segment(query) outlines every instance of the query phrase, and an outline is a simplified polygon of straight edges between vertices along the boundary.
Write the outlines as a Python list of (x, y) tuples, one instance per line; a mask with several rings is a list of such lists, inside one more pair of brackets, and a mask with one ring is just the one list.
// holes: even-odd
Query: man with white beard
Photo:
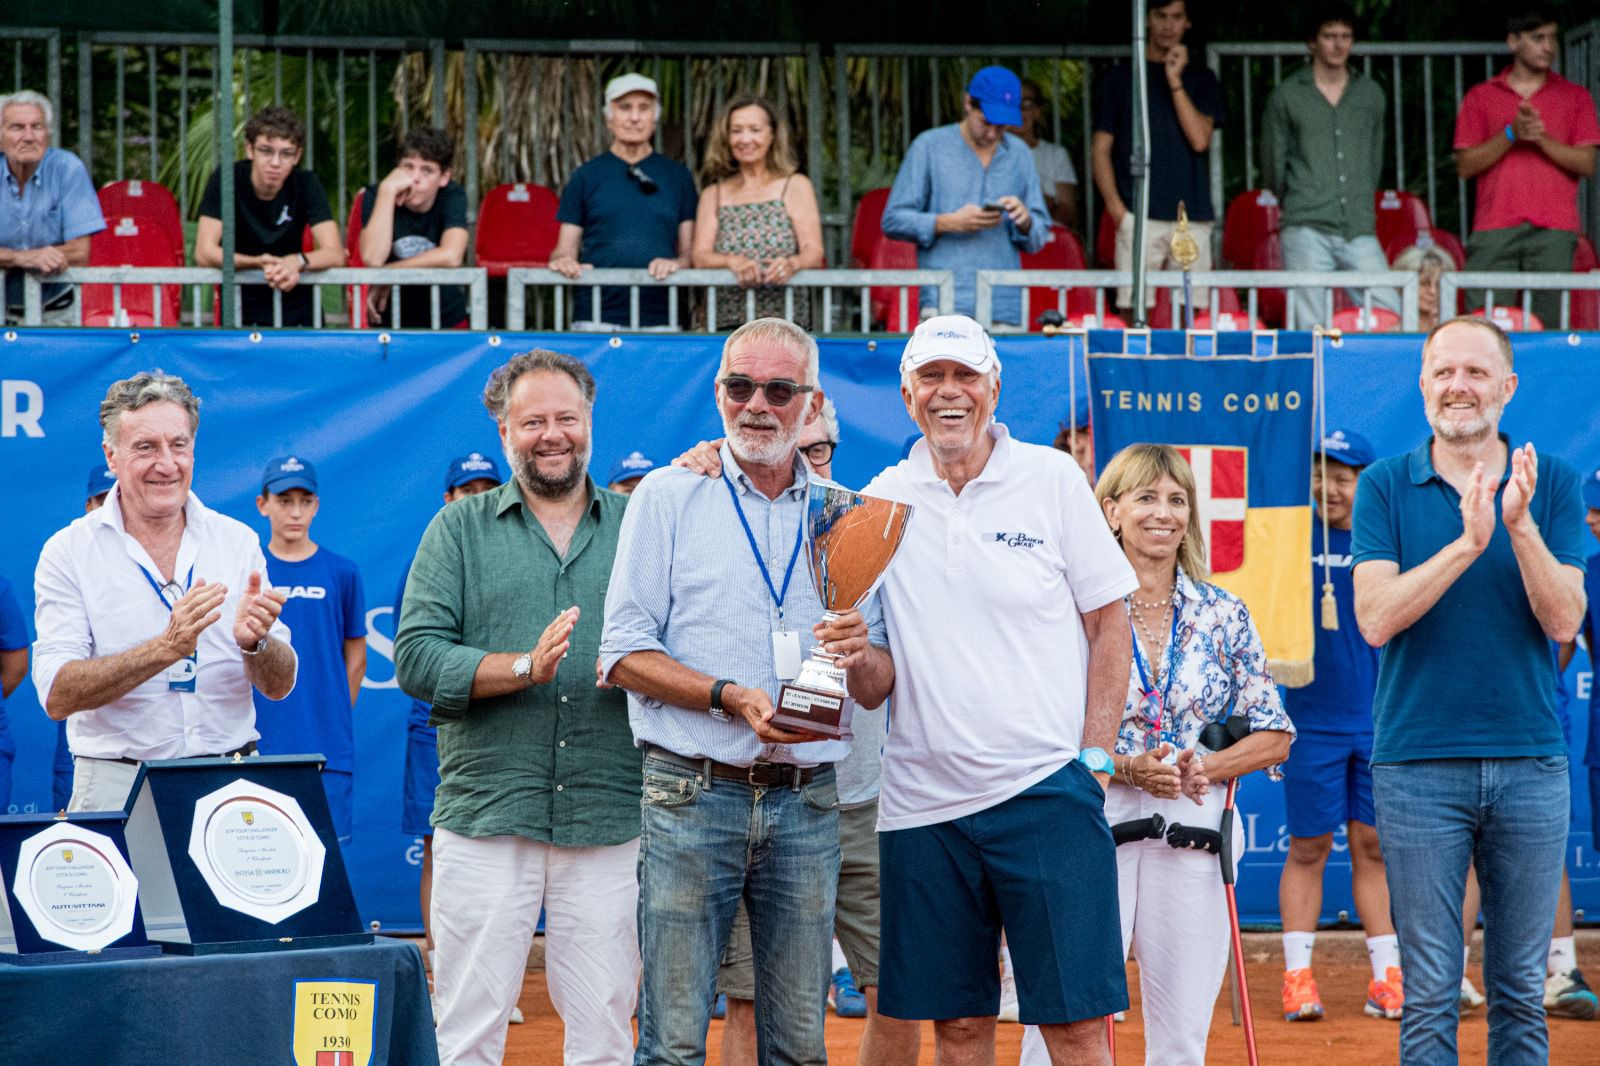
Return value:
[(1356, 618), (1366, 641), (1383, 648), (1373, 709), (1372, 788), (1394, 919), (1406, 972), (1399, 1055), (1402, 1062), (1456, 1063), (1459, 992), (1464, 962), (1459, 931), (1466, 873), (1473, 862), (1482, 891), (1491, 1048), (1502, 1061), (1543, 1062), (1550, 1056), (1543, 1001), (1546, 963), (1568, 831), (1569, 786), (1566, 743), (1555, 710), (1550, 641), (1572, 641), (1585, 613), (1582, 500), (1573, 467), (1498, 432), (1503, 411), (1518, 389), (1511, 344), (1503, 331), (1485, 320), (1463, 316), (1436, 327), (1424, 340), (1420, 386), (1433, 436), (1408, 454), (1386, 458), (1368, 468), (1355, 502), (1352, 552)]
[(442, 1064), (501, 1063), (506, 1024), (517, 1001), (541, 904), (546, 912), (546, 970), (550, 996), (565, 1025), (564, 1063), (619, 1066), (631, 1059), (633, 1011), (640, 965), (636, 927), (640, 755), (632, 744), (624, 695), (594, 683), (602, 613), (626, 498), (597, 486), (588, 475), (595, 382), (583, 363), (569, 356), (539, 349), (515, 356), (490, 376), (483, 403), (496, 421), (512, 477), (502, 486), (442, 508), (424, 534), (407, 582), (395, 641), (396, 675), (405, 692), (432, 705), (430, 723), (437, 726), (440, 774), (434, 813), (432, 917), (438, 1045)]
[(728, 437), (720, 451), (722, 477), (712, 479), (679, 467), (661, 467), (646, 475), (629, 500), (606, 604), (600, 668), (605, 679), (628, 691), (629, 719), (644, 760), (639, 882), (640, 941), (645, 964), (637, 1065), (703, 1061), (714, 984), (739, 899), (747, 905), (754, 951), (758, 1060), (806, 1065), (826, 1062), (821, 995), (828, 979), (839, 853), (835, 763), (849, 744), (772, 725), (779, 685), (794, 677), (812, 644), (844, 656), (849, 692), (862, 708), (878, 707), (892, 688), (894, 673), (875, 602), (825, 625), (809, 567), (799, 562), (812, 473), (796, 448), (802, 432), (821, 412), (817, 343), (800, 328), (780, 319), (759, 319), (734, 330), (724, 345), (714, 396)]

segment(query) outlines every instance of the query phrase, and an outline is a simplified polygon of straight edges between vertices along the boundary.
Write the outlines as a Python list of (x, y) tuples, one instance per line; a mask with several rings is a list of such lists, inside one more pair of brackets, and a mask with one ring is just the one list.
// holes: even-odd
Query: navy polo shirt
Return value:
[[(1388, 642), (1382, 650), (1374, 709), (1374, 764), (1428, 759), (1557, 756), (1567, 751), (1555, 708), (1549, 643), (1531, 609), (1511, 542), (1500, 515), (1510, 463), (1495, 492), (1496, 527), (1489, 545), (1427, 613)], [(1462, 534), (1461, 497), (1432, 467), (1430, 438), (1412, 453), (1382, 459), (1363, 473), (1354, 511), (1353, 563), (1392, 560), (1404, 573), (1424, 563)], [(1530, 513), (1555, 559), (1562, 564), (1583, 568), (1584, 513), (1576, 470), (1560, 458), (1542, 454)]]

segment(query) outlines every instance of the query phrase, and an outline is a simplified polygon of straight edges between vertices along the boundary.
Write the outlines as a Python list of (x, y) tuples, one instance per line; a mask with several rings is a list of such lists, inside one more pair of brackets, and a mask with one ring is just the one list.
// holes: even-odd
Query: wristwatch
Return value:
[(1091, 773), (1113, 773), (1113, 761), (1106, 751), (1098, 747), (1090, 747), (1082, 750), (1078, 758)]
[(513, 660), (511, 668), (515, 677), (525, 683), (531, 681), (532, 658), (530, 653), (524, 653)]
[(711, 689), (708, 711), (712, 716), (723, 721), (731, 721), (731, 715), (722, 703), (722, 693), (725, 687), (736, 682), (725, 678), (715, 681)]
[(305, 270), (309, 269), (309, 258), (303, 250), (298, 253), (298, 258), (301, 270)]
[(268, 645), (270, 638), (269, 636), (263, 636), (257, 644), (252, 648), (241, 648), (241, 654), (248, 657), (253, 657), (259, 655)]

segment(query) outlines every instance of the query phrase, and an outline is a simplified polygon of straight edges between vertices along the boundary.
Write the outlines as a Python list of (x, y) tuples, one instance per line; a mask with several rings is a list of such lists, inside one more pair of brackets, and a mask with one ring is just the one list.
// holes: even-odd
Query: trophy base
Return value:
[(848, 739), (852, 737), (850, 726), (854, 703), (843, 692), (826, 692), (792, 683), (781, 686), (772, 723), (782, 728), (809, 731), (832, 739)]

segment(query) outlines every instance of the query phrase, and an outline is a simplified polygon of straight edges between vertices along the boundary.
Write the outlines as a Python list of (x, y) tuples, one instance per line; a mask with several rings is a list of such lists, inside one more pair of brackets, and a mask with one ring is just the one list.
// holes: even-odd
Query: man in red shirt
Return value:
[[(1495, 77), (1472, 88), (1462, 100), (1453, 143), (1458, 172), (1464, 178), (1477, 178), (1474, 230), (1468, 243), (1467, 271), (1570, 272), (1579, 229), (1576, 196), (1579, 179), (1593, 177), (1600, 127), (1590, 92), (1551, 70), (1558, 46), (1557, 22), (1540, 12), (1526, 12), (1509, 18), (1507, 42), (1513, 63)], [(1548, 327), (1559, 325), (1559, 290), (1547, 290), (1534, 292), (1532, 309)], [(1467, 292), (1469, 308), (1482, 306), (1482, 291)]]

